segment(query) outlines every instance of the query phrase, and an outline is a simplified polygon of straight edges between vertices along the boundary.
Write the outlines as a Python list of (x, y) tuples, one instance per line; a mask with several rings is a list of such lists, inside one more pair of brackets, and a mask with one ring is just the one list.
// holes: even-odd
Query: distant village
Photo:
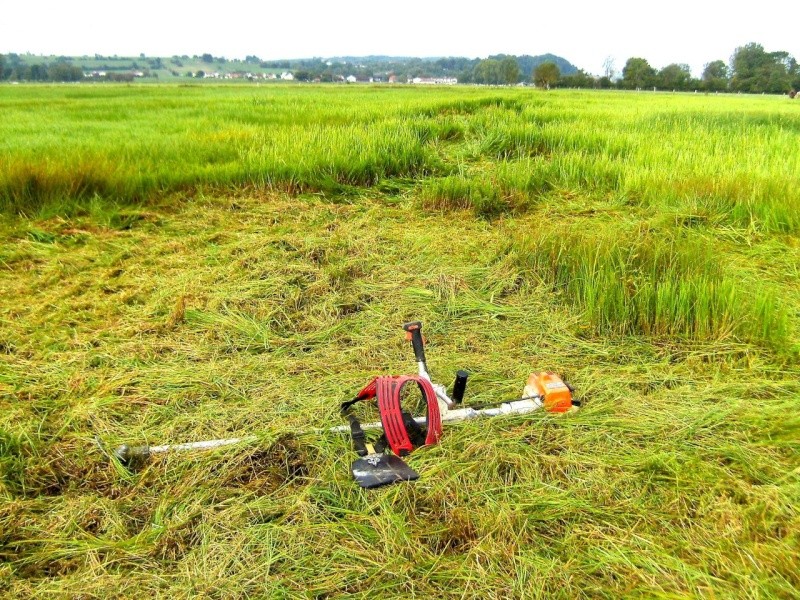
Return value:
[[(333, 78), (335, 82), (344, 83), (400, 83), (438, 85), (454, 85), (458, 83), (458, 79), (454, 77), (416, 77), (400, 78), (394, 75), (389, 75), (385, 77), (374, 76), (366, 77), (359, 77), (352, 75), (340, 75)], [(275, 73), (252, 73), (248, 72), (242, 73), (237, 72), (233, 73), (207, 72), (199, 71), (186, 74), (194, 78), (225, 80), (276, 80), (293, 81), (295, 77), (292, 72), (286, 71), (279, 74)], [(103, 71), (95, 71), (84, 74), (88, 78), (102, 79), (108, 75)], [(137, 78), (146, 76), (143, 71), (134, 71), (133, 76)], [(316, 83), (321, 83), (321, 77), (316, 77), (312, 81)]]

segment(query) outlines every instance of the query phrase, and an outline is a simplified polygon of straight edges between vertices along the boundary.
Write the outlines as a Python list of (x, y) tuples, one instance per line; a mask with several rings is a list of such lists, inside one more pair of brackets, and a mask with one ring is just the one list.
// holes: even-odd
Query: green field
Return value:
[[(375, 597), (460, 598), (693, 597), (792, 598), (800, 595), (800, 149), (800, 106), (782, 97), (389, 86), (17, 86), (0, 88), (0, 551), (0, 596), (12, 598)], [(562, 373), (576, 388), (584, 408), (565, 417), (543, 414), (451, 426), (439, 444), (409, 457), (421, 480), (374, 491), (360, 490), (348, 471), (354, 455), (345, 436), (297, 432), (341, 424), (337, 406), (376, 374), (415, 372), (415, 363), (399, 325), (414, 318), (425, 322), (430, 368), (446, 384), (460, 367), (471, 372), (466, 405), (492, 404), (519, 396), (529, 371), (547, 369)], [(169, 455), (132, 474), (109, 461), (95, 444), (177, 442), (251, 434), (260, 442), (199, 455)]]

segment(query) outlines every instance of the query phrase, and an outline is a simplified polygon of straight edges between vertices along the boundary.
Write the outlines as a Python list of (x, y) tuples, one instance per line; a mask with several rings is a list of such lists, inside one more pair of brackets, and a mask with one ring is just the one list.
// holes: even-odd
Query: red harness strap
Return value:
[(436, 444), (439, 440), (442, 430), (438, 400), (431, 384), (427, 379), (416, 376), (381, 376), (376, 378), (361, 390), (354, 401), (377, 397), (380, 416), (386, 438), (393, 452), (398, 456), (403, 456), (411, 452), (414, 448), (404, 422), (401, 405), (401, 397), (402, 389), (408, 384), (413, 382), (417, 384), (426, 402), (427, 408), (426, 422), (427, 426), (425, 445)]

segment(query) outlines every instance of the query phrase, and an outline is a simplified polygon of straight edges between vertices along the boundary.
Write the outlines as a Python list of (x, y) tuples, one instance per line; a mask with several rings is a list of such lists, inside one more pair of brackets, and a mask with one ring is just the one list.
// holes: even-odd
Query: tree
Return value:
[(608, 89), (612, 88), (614, 84), (612, 80), (608, 76), (603, 76), (598, 79), (597, 83), (600, 89)]
[(630, 89), (639, 89), (651, 86), (656, 74), (655, 70), (651, 67), (646, 59), (635, 57), (628, 59), (622, 72), (623, 76), (622, 81), (623, 87)]
[(439, 72), (436, 74), (445, 75), (457, 74), (460, 82), (462, 78), (460, 74), (467, 72), (470, 72), (470, 78), (473, 70), (479, 59), (471, 59), (460, 57), (446, 57), (444, 58), (439, 58), (433, 63)]
[(462, 71), (457, 74), (457, 78), (459, 83), (474, 83), (474, 68), (469, 68)]
[(798, 66), (796, 60), (786, 52), (782, 51), (767, 53), (760, 44), (750, 43), (736, 49), (731, 60), (731, 88), (736, 91), (755, 93), (787, 93), (792, 86), (793, 81), (798, 74)]
[(0, 53), (0, 80), (4, 79), (3, 78), (5, 65), (5, 60), (4, 56)]
[(49, 67), (47, 71), (48, 78), (53, 81), (64, 81), (68, 82), (75, 81), (79, 81), (83, 79), (83, 72), (81, 68), (76, 66), (71, 65), (64, 62), (59, 62)]
[(732, 73), (731, 86), (735, 91), (754, 92), (760, 92), (765, 91), (768, 74), (768, 57), (761, 44), (750, 43), (742, 47), (738, 47), (731, 58), (731, 69)]
[(794, 57), (787, 52), (783, 51), (771, 52), (770, 56), (774, 62), (774, 66), (770, 75), (770, 83), (767, 90), (770, 93), (787, 93), (793, 89), (798, 77), (800, 77), (800, 67)]
[(533, 80), (536, 85), (543, 88), (548, 89), (557, 82), (560, 76), (560, 72), (558, 66), (553, 62), (548, 61), (540, 64), (533, 70)]
[(616, 75), (615, 60), (612, 56), (607, 56), (603, 63), (604, 76), (609, 82), (614, 79), (615, 75)]
[(691, 81), (691, 70), (689, 66), (685, 64), (677, 64), (673, 63), (665, 67), (658, 73), (656, 85), (661, 89), (672, 90), (687, 90)]
[(499, 67), (502, 78), (505, 83), (509, 85), (516, 84), (519, 80), (521, 71), (515, 57), (509, 56), (501, 60)]
[(704, 88), (708, 91), (723, 91), (727, 89), (729, 84), (729, 69), (723, 60), (715, 60), (705, 65), (702, 77)]
[(474, 72), (474, 78), (477, 83), (496, 85), (500, 84), (503, 80), (500, 61), (493, 59), (486, 59), (480, 61), (476, 66)]
[(214, 59), (212, 55), (208, 53), (205, 53), (201, 56), (201, 60), (205, 63), (209, 64), (213, 63)]
[(598, 81), (593, 77), (582, 70), (580, 70), (575, 73), (563, 76), (558, 80), (558, 87), (588, 89), (598, 87)]
[(66, 65), (57, 65), (49, 70), (49, 73), (45, 64), (32, 64), (29, 69), (27, 78), (31, 81), (46, 81), (49, 79), (56, 81), (68, 81), (59, 75), (64, 73)]

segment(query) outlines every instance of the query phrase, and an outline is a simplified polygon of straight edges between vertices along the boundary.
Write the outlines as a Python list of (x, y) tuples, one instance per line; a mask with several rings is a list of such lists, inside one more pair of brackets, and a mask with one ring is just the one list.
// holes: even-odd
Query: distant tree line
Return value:
[(781, 94), (800, 89), (800, 66), (794, 57), (783, 51), (766, 52), (761, 44), (751, 43), (736, 49), (728, 65), (722, 60), (715, 60), (706, 64), (700, 79), (693, 78), (687, 64), (670, 64), (660, 70), (653, 69), (645, 58), (629, 58), (622, 70), (622, 77), (617, 83), (618, 87), (625, 89), (641, 89), (654, 88), (662, 90), (701, 90), (715, 92), (735, 92)]
[(760, 44), (750, 43), (744, 46), (736, 48), (729, 62), (719, 59), (706, 63), (700, 78), (694, 78), (688, 65), (675, 63), (670, 64), (659, 70), (652, 67), (645, 58), (633, 57), (627, 60), (618, 79), (611, 63), (607, 64), (605, 76), (592, 77), (580, 71), (570, 76), (560, 77), (556, 85), (560, 87), (590, 87), (630, 89), (654, 89), (668, 91), (691, 91), (782, 94), (800, 90), (800, 66), (794, 57), (783, 51), (766, 52)]
[[(494, 55), (485, 59), (454, 57), (431, 59), (377, 56), (357, 57), (343, 57), (327, 60), (318, 58), (297, 60), (263, 61), (255, 55), (245, 57), (245, 62), (265, 68), (292, 71), (298, 81), (339, 81), (352, 74), (361, 81), (372, 78), (385, 79), (392, 74), (400, 81), (416, 77), (455, 77), (461, 83), (472, 83), (488, 85), (513, 85), (524, 82), (546, 88), (655, 89), (659, 90), (764, 93), (783, 93), (800, 90), (800, 67), (796, 59), (785, 51), (767, 52), (760, 44), (750, 43), (736, 49), (728, 62), (718, 59), (707, 63), (700, 78), (694, 78), (688, 65), (672, 63), (659, 70), (653, 68), (645, 58), (631, 56), (619, 73), (610, 58), (605, 61), (603, 75), (597, 77), (579, 69), (563, 58), (550, 54), (535, 56)], [(0, 80), (35, 81), (81, 81), (84, 77), (83, 70), (66, 57), (58, 57), (54, 62), (30, 64), (15, 53), (0, 57)], [(128, 73), (112, 73), (116, 71), (130, 70), (131, 66), (107, 64), (97, 69), (107, 72), (106, 79), (123, 81), (133, 77)], [(206, 53), (192, 57), (208, 65), (227, 62), (225, 58)], [(147, 59), (143, 54), (139, 57), (148, 64), (142, 70), (147, 74), (150, 68), (156, 69), (165, 68), (162, 58)], [(180, 68), (189, 56), (172, 56), (170, 63)], [(120, 61), (118, 57), (104, 57), (95, 54), (95, 60)], [(135, 61), (131, 68), (140, 69)]]
[(299, 81), (335, 81), (351, 74), (361, 79), (394, 75), (401, 81), (419, 76), (440, 77), (444, 76), (457, 77), (460, 83), (474, 83), (488, 85), (513, 85), (523, 82), (531, 82), (540, 87), (549, 88), (652, 89), (672, 91), (741, 92), (750, 93), (785, 93), (800, 89), (800, 68), (794, 57), (783, 51), (766, 52), (761, 44), (751, 43), (736, 49), (728, 62), (720, 59), (707, 63), (700, 78), (693, 77), (689, 65), (672, 63), (659, 70), (652, 67), (646, 59), (639, 57), (629, 58), (620, 72), (615, 71), (613, 61), (607, 59), (601, 76), (589, 74), (556, 55), (529, 56), (495, 55), (482, 60), (453, 57), (435, 59), (375, 57), (346, 57), (324, 61), (320, 59), (261, 61), (261, 67), (292, 70)]
[(53, 64), (41, 63), (27, 64), (16, 54), (10, 54), (6, 56), (0, 55), (0, 80), (33, 81), (49, 81), (70, 82), (84, 80), (83, 70), (79, 67), (72, 65), (67, 57), (60, 57)]
[(375, 57), (343, 57), (326, 61), (319, 59), (260, 61), (261, 67), (292, 70), (299, 81), (337, 81), (350, 74), (362, 79), (394, 75), (401, 81), (419, 76), (440, 77), (444, 76), (457, 77), (460, 83), (472, 83), (488, 85), (513, 85), (524, 82), (547, 88), (652, 89), (671, 91), (741, 92), (750, 93), (785, 93), (800, 89), (800, 69), (794, 57), (783, 51), (766, 52), (761, 44), (751, 43), (736, 49), (728, 62), (718, 59), (707, 63), (700, 78), (693, 77), (689, 65), (672, 63), (659, 70), (652, 67), (646, 59), (639, 57), (629, 58), (620, 72), (615, 71), (613, 61), (607, 59), (601, 76), (589, 74), (556, 55), (529, 56), (497, 55), (482, 59), (472, 59), (453, 57), (435, 59)]
[(462, 81), (484, 84), (513, 84), (523, 80), (530, 81), (543, 88), (655, 89), (665, 91), (691, 91), (761, 93), (775, 94), (792, 93), (800, 91), (800, 66), (795, 58), (784, 51), (766, 52), (760, 44), (750, 43), (735, 50), (728, 64), (722, 60), (715, 60), (707, 63), (700, 78), (693, 78), (689, 65), (672, 63), (659, 70), (652, 67), (645, 58), (629, 57), (620, 74), (615, 73), (613, 61), (606, 60), (605, 75), (593, 76), (580, 69), (565, 73), (555, 61), (548, 60), (535, 65), (529, 78), (521, 70), (515, 71), (509, 61), (515, 57), (506, 57), (501, 60), (489, 59), (478, 62), (469, 79), (465, 77)]
[[(4, 80), (38, 82), (78, 82), (86, 79), (86, 73), (82, 67), (72, 63), (72, 57), (58, 57), (52, 62), (35, 62), (31, 63), (24, 60), (17, 54), (12, 53), (5, 56), (0, 55), (0, 81)], [(106, 81), (125, 82), (133, 81), (135, 77), (133, 71), (140, 71), (142, 76), (158, 76), (151, 73), (149, 67), (140, 67), (136, 61), (131, 64), (117, 65), (105, 65), (94, 67), (93, 71), (106, 73), (101, 77), (95, 77)], [(150, 60), (148, 64), (157, 68), (163, 67), (161, 58)], [(110, 61), (121, 60), (116, 57), (104, 58), (96, 54), (96, 58)]]
[(262, 61), (258, 64), (263, 68), (292, 71), (296, 79), (302, 81), (337, 81), (352, 74), (359, 79), (380, 78), (385, 80), (390, 74), (402, 81), (416, 77), (456, 77), (460, 83), (477, 83), (493, 85), (508, 85), (530, 80), (534, 68), (541, 63), (549, 61), (556, 63), (562, 73), (568, 74), (578, 71), (576, 67), (563, 58), (550, 54), (538, 56), (514, 56), (501, 54), (491, 56), (484, 60), (459, 57), (448, 57), (433, 59), (376, 56), (360, 57), (339, 57), (328, 60), (318, 58), (294, 60)]

